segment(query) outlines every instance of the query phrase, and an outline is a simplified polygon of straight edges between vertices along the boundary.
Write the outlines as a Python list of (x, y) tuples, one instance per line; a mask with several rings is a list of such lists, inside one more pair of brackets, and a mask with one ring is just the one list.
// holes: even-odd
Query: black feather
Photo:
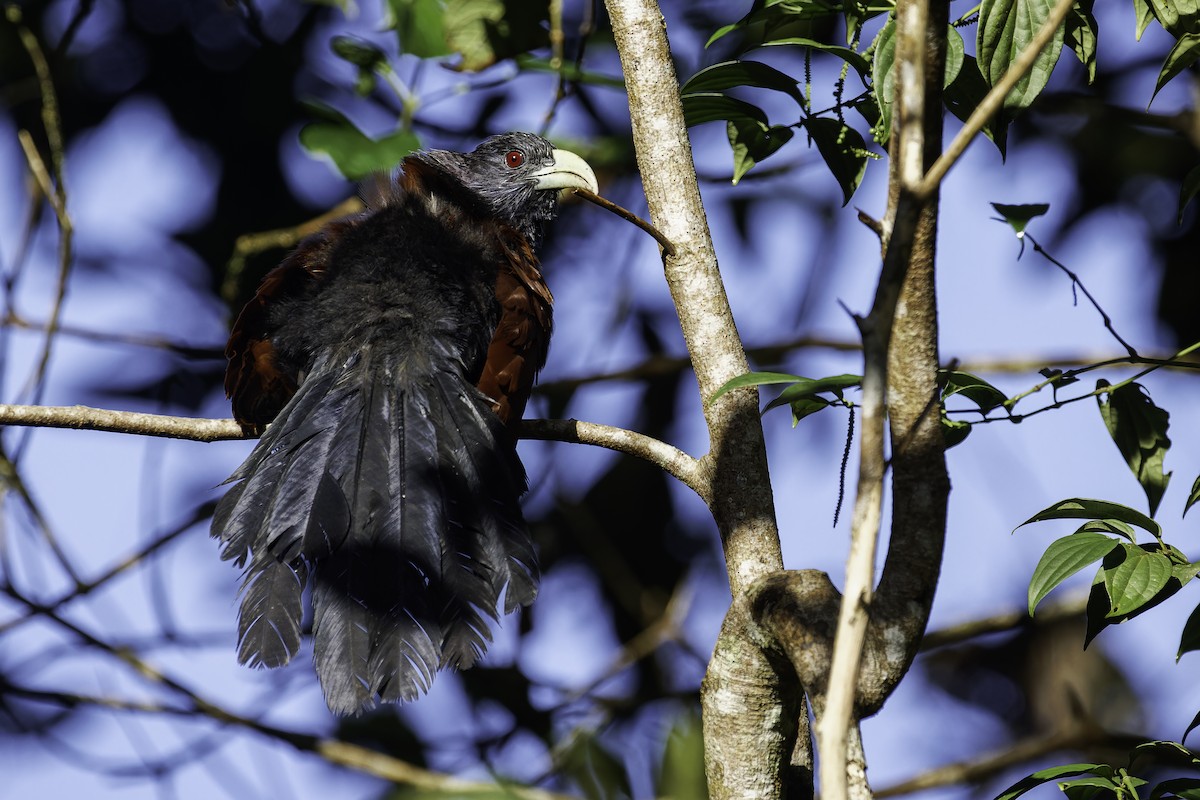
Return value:
[[(239, 619), (239, 661), (252, 666), (279, 667), (297, 653), (301, 637), (302, 593), (307, 581), (312, 584), (314, 660), (328, 705), (335, 713), (356, 713), (383, 701), (410, 700), (429, 688), (439, 668), (470, 666), (485, 652), (502, 595), (505, 613), (534, 600), (538, 578), (536, 554), (518, 503), (527, 483), (510, 434), (493, 411), (491, 400), (475, 387), (499, 316), (495, 279), (508, 250), (477, 214), (471, 181), (463, 180), (472, 158), (442, 153), (425, 159), (423, 169), (442, 169), (426, 196), (393, 193), (375, 212), (342, 231), (328, 249), (327, 274), (321, 282), (277, 300), (271, 308), (271, 343), (281, 368), (296, 374), (300, 386), (230, 481), (235, 483), (218, 505), (212, 526), (225, 558), (244, 568)], [(537, 196), (519, 226), (531, 234), (553, 211), (546, 197)], [(511, 209), (525, 208), (510, 198), (498, 225), (513, 225)], [(500, 154), (509, 143), (488, 144)]]

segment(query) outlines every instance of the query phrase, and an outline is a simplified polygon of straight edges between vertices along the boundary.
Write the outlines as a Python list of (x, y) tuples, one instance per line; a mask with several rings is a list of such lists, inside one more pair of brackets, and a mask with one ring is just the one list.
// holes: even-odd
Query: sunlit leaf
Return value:
[(1163, 27), (1173, 36), (1178, 37), (1184, 34), (1193, 34), (1198, 32), (1198, 22), (1200, 22), (1200, 5), (1194, 0), (1149, 0), (1154, 15)]
[(891, 129), (892, 107), (894, 100), (895, 19), (890, 17), (877, 35), (873, 44), (874, 54), (872, 64), (872, 88), (880, 114), (878, 121), (871, 131), (876, 141), (886, 145), (890, 138)]
[(1193, 484), (1186, 503), (1183, 514), (1185, 515), (1190, 508), (1198, 502), (1200, 502), (1200, 476), (1198, 476)]
[(1057, 519), (1097, 519), (1118, 520), (1144, 529), (1157, 537), (1161, 537), (1161, 527), (1157, 522), (1132, 508), (1106, 501), (1080, 498), (1071, 498), (1057, 503), (1039, 512), (1021, 524), (1017, 528), (1036, 522)]
[(418, 136), (410, 132), (396, 131), (377, 140), (370, 139), (348, 120), (316, 122), (303, 126), (298, 137), (303, 147), (311, 153), (325, 155), (329, 157), (342, 175), (352, 180), (360, 179), (373, 172), (391, 170), (406, 156), (420, 147)]
[(1067, 15), (1064, 37), (1064, 45), (1070, 47), (1086, 70), (1089, 84), (1094, 83), (1096, 70), (1096, 53), (1098, 34), (1098, 26), (1092, 12), (1093, 0), (1077, 0), (1075, 5)]
[(787, 383), (793, 383), (799, 381), (808, 380), (801, 376), (783, 373), (767, 372), (749, 372), (731, 379), (716, 390), (708, 402), (714, 402), (721, 396), (731, 390), (748, 386), (754, 386)]
[(969, 373), (958, 371), (940, 370), (938, 377), (939, 383), (942, 387), (941, 395), (943, 400), (955, 395), (960, 395), (971, 401), (985, 414), (1005, 404), (1007, 396), (985, 380)]
[(1106, 564), (1101, 569), (1110, 601), (1109, 617), (1126, 616), (1141, 608), (1158, 596), (1173, 576), (1170, 562), (1164, 555), (1147, 551), (1139, 547), (1122, 543), (1125, 557), (1110, 567)]
[(1147, 26), (1155, 19), (1153, 11), (1150, 6), (1148, 0), (1133, 0), (1136, 21), (1135, 30), (1135, 37), (1139, 42)]
[[(1155, 405), (1143, 387), (1136, 383), (1129, 383), (1096, 396), (1101, 415), (1112, 438), (1146, 494), (1151, 517), (1155, 514), (1172, 475), (1163, 471), (1163, 460), (1171, 444), (1166, 432), (1169, 426), (1169, 413)], [(1105, 390), (1111, 384), (1102, 379), (1097, 382), (1097, 391)]]
[(402, 51), (422, 58), (427, 58), (446, 55), (452, 52), (446, 40), (444, 22), (445, 9), (443, 0), (388, 0), (388, 16), (385, 22), (385, 27), (395, 30)]
[(817, 379), (802, 378), (789, 386), (767, 405), (764, 411), (805, 398), (814, 397), (823, 393), (829, 393), (840, 399), (845, 389), (860, 385), (862, 376), (845, 374)]
[[(982, 0), (978, 22), (976, 52), (980, 70), (987, 83), (994, 86), (1004, 75), (1010, 66), (1030, 45), (1032, 40), (1049, 17), (1055, 4), (1052, 0)], [(1018, 111), (1029, 106), (1045, 87), (1059, 58), (1063, 43), (1064, 27), (1060, 25), (1049, 43), (1037, 57), (1031, 70), (1021, 78), (1007, 96), (1004, 103), (1005, 114), (1010, 118)]]
[(1168, 54), (1161, 69), (1152, 95), (1151, 102), (1165, 84), (1181, 73), (1200, 58), (1200, 33), (1188, 33), (1179, 38)]
[(1128, 544), (1109, 552), (1094, 579), (1086, 606), (1086, 618), (1085, 647), (1105, 628), (1121, 623), (1147, 612), (1177, 593), (1183, 586), (1172, 574), (1159, 591), (1144, 602), (1123, 612), (1113, 610), (1114, 603), (1122, 602), (1131, 607), (1130, 598), (1124, 595), (1114, 598), (1110, 591), (1107, 578), (1112, 577), (1110, 572), (1119, 569), (1128, 556)]
[(1116, 547), (1120, 546), (1119, 541), (1100, 533), (1078, 532), (1057, 540), (1050, 545), (1041, 558), (1033, 573), (1028, 590), (1028, 610), (1032, 617), (1037, 606), (1050, 592), (1064, 581), (1084, 568), (1102, 559)]
[(1061, 778), (1090, 773), (1099, 774), (1111, 774), (1111, 769), (1105, 765), (1089, 763), (1077, 763), (1053, 767), (1037, 771), (1022, 779), (999, 794), (995, 800), (1012, 800), (1033, 789), (1047, 782), (1056, 781)]

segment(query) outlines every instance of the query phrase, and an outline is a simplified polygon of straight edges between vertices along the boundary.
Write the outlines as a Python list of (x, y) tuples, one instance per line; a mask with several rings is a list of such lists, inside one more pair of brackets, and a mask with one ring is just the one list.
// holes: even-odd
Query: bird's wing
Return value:
[(552, 326), (552, 296), (542, 276), (537, 258), (527, 238), (510, 229), (501, 238), (505, 259), (497, 275), (496, 294), (502, 313), (489, 347), (485, 365), (476, 385), (493, 400), (495, 411), (504, 423), (511, 429), (520, 421), (537, 373), (546, 363)]
[(259, 433), (275, 417), (297, 390), (297, 376), (293, 370), (279, 363), (271, 337), (274, 326), (271, 319), (270, 308), (281, 300), (303, 294), (314, 282), (324, 280), (328, 267), (330, 251), (343, 233), (360, 222), (360, 218), (352, 217), (331, 223), (307, 238), (278, 266), (265, 276), (255, 295), (244, 307), (234, 323), (224, 352), (228, 360), (224, 384), (227, 396), (231, 399), (233, 416), (246, 429)]

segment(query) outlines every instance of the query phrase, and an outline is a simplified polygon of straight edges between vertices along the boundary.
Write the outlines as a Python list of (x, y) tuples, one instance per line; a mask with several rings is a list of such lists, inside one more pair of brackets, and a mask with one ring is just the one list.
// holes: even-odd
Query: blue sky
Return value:
[[(64, 323), (91, 330), (162, 337), (199, 346), (223, 343), (228, 323), (223, 304), (207, 290), (207, 267), (176, 238), (214, 213), (221, 157), (183, 136), (160, 104), (135, 92), (67, 150), (67, 179), (79, 258), (103, 261), (105, 269), (76, 269), (64, 309)], [(1092, 307), (1074, 303), (1068, 279), (1030, 250), (1018, 261), (1019, 244), (988, 203), (1049, 202), (1048, 226), (1072, 204), (1073, 179), (1052, 147), (1012, 145), (1006, 165), (987, 141), (977, 141), (945, 183), (939, 241), (942, 360), (1119, 354)], [(931, 623), (935, 627), (1022, 606), (1028, 578), (1046, 544), (1071, 529), (1045, 525), (1009, 532), (1034, 512), (1064, 497), (1101, 497), (1144, 509), (1144, 496), (1106, 435), (1093, 403), (1088, 401), (1014, 425), (984, 425), (948, 456), (953, 483), (946, 560)], [(752, 243), (741, 242), (727, 216), (709, 220), (741, 334), (752, 345), (803, 333), (850, 341), (855, 328), (837, 301), (858, 312), (867, 309), (879, 267), (877, 242), (848, 209), (828, 222), (813, 203), (840, 197), (816, 155), (797, 141), (779, 156), (803, 163), (793, 175), (735, 188), (705, 182), (705, 195), (776, 192), (778, 199), (754, 207)], [(7, 445), (31, 436), (21, 471), (75, 563), (93, 576), (175, 522), (201, 497), (209, 497), (249, 450), (249, 442), (197, 444), (96, 433), (6, 431)], [(304, 656), (278, 674), (251, 672), (234, 663), (234, 615), (237, 574), (219, 559), (204, 522), (192, 528), (145, 569), (133, 571), (68, 612), (76, 623), (118, 638), (154, 635), (166, 628), (200, 634), (207, 646), (151, 653), (150, 659), (205, 695), (251, 708), (286, 691), (269, 719), (279, 725), (324, 731), (332, 726)], [(286, 748), (245, 735), (175, 777), (173, 793), (144, 780), (99, 777), (72, 748), (81, 746), (102, 764), (136, 763), (137, 753), (159, 757), (222, 732), (93, 713), (57, 746), (9, 739), (0, 760), (12, 796), (159, 797), (373, 796), (377, 782), (327, 768)], [(615, 292), (664, 310), (669, 302), (654, 248), (641, 234), (588, 207), (571, 213), (611, 232), (607, 257), (551, 271), (560, 322), (543, 381), (618, 368), (643, 357), (632, 329), (602, 344), (590, 339), (588, 321), (610, 313)], [(847, 548), (848, 518), (831, 528), (846, 417), (826, 412), (793, 430), (785, 412), (765, 416), (786, 566), (827, 570), (839, 584)], [(1088, 220), (1054, 248), (1054, 255), (1077, 271), (1125, 337), (1146, 353), (1169, 350), (1166, 334), (1153, 321), (1157, 277), (1140, 216), (1107, 211)], [(872, 783), (878, 788), (1004, 741), (995, 721), (929, 690), (915, 673), (865, 730)], [(563, 686), (585, 686), (609, 664), (620, 644), (600, 613), (577, 614), (598, 602), (588, 572), (567, 568), (546, 577), (520, 664)], [(1173, 665), (1178, 632), (1195, 599), (1191, 588), (1141, 620), (1105, 632), (1099, 639), (1148, 701), (1147, 732), (1176, 739), (1200, 705), (1189, 662)], [(144, 348), (116, 348), (65, 336), (57, 339), (43, 403), (101, 403), (92, 388), (114, 374), (155, 377), (167, 358)], [(6, 638), (6, 665), (34, 658), (40, 684), (152, 700), (144, 684), (70, 645), (46, 659), (46, 643), (62, 635), (37, 622)], [(1200, 463), (1200, 431), (1192, 414), (1195, 378), (1158, 373), (1146, 381), (1156, 402), (1173, 412), (1168, 467), (1176, 472), (1160, 512), (1169, 538), (1186, 551), (1196, 521), (1177, 518)], [(402, 710), (440, 750), (435, 766), (482, 778), (487, 771), (456, 743), (467, 709), (455, 675), (442, 674), (428, 697)], [(12, 264), (28, 208), (24, 165), (10, 117), (0, 108), (0, 266)], [(53, 597), (68, 587), (11, 501), (1, 530), (11, 578)], [(574, 447), (569, 470), (552, 469), (543, 444), (521, 447), (535, 489), (528, 503), (582, 491), (615, 454)], [(15, 306), (32, 319), (46, 319), (54, 290), (56, 233), (47, 214), (18, 289)], [(338, 200), (345, 185), (288, 139), (278, 146), (290, 183), (316, 206)], [(0, 368), (0, 398), (16, 399), (40, 347), (40, 336), (12, 329)], [(571, 415), (620, 426), (632, 418), (629, 387), (604, 385), (579, 396)], [(709, 650), (729, 598), (706, 590), (695, 595), (685, 626), (696, 649)], [(859, 371), (855, 355), (802, 350), (789, 363), (797, 373), (815, 376)], [(728, 170), (728, 145), (718, 124), (694, 131), (696, 160), (707, 174)], [(682, 398), (674, 443), (696, 455), (707, 447), (696, 398)], [(535, 778), (549, 763), (539, 744), (517, 740), (501, 760), (518, 777)], [(531, 79), (529, 109), (509, 108), (496, 124), (527, 129), (540, 119), (549, 79)], [(873, 166), (852, 205), (880, 215), (885, 191), (882, 164)], [(793, 303), (810, 270), (826, 271), (824, 290), (796, 325)], [(515, 619), (508, 618), (488, 656), (497, 664), (514, 659)], [(1114, 14), (1112, 58), (1128, 57), (1132, 22)], [(999, 374), (986, 377), (1010, 395), (1033, 385), (1038, 376)], [(678, 486), (679, 512), (712, 528), (701, 503)], [(566, 104), (551, 133), (578, 137), (581, 116)], [(623, 183), (601, 189), (634, 210), (642, 210), (635, 185)], [(335, 79), (340, 65), (323, 56), (329, 29), (313, 36), (312, 54)], [(1128, 88), (1131, 106), (1143, 107), (1152, 89), (1153, 76)], [(214, 391), (197, 414), (227, 417), (226, 400)], [(427, 110), (431, 121), (463, 114), (450, 99)], [(1166, 113), (1187, 100), (1169, 87), (1153, 107)], [(102, 39), (107, 2), (82, 31)], [(1174, 217), (1170, 186), (1146, 195)], [(0, 600), (0, 623), (21, 612)], [(648, 722), (641, 735), (649, 747), (659, 731)], [(127, 404), (137, 410), (163, 411), (157, 404)], [(370, 32), (369, 15), (349, 27)], [(558, 242), (559, 257), (575, 242)]]

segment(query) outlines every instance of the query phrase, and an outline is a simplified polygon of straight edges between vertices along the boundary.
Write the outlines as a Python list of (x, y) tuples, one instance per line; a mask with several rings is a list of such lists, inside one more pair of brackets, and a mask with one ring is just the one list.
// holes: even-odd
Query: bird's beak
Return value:
[(598, 193), (598, 184), (593, 170), (580, 156), (565, 150), (556, 149), (552, 151), (552, 163), (532, 173), (536, 181), (535, 188), (539, 190), (570, 189), (587, 189), (594, 193)]

